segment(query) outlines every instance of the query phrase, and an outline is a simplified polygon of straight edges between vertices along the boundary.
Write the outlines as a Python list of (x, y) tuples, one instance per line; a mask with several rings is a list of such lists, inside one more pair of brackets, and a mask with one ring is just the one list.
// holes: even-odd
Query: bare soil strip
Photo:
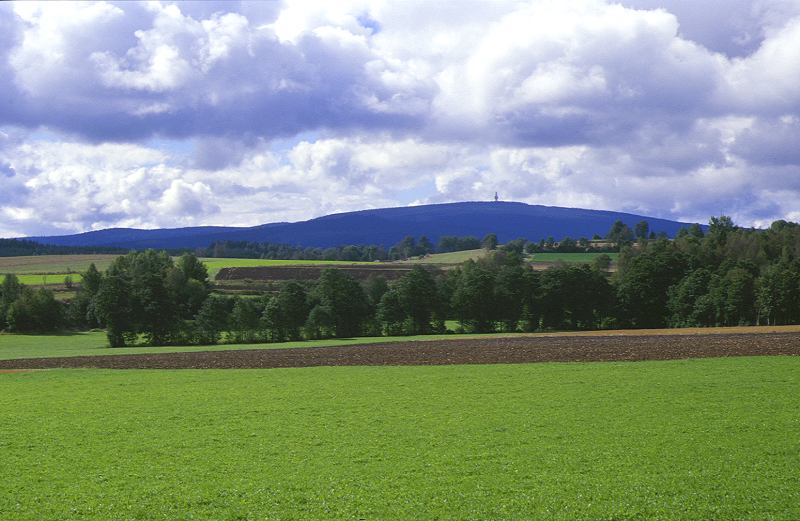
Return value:
[(279, 368), (325, 366), (439, 365), (460, 364), (499, 364), (545, 362), (629, 361), (765, 355), (800, 355), (800, 333), (757, 333), (753, 334), (672, 335), (628, 336), (483, 338), (479, 339), (382, 343), (333, 347), (168, 353), (133, 355), (114, 355), (8, 360), (0, 361), (0, 369), (85, 368), (141, 369)]
[(692, 335), (743, 334), (772, 333), (800, 333), (800, 325), (783, 325), (779, 326), (738, 326), (716, 327), (699, 327), (652, 329), (621, 329), (577, 331), (561, 331), (537, 333), (514, 333), (508, 334), (498, 332), (497, 336), (527, 337), (600, 336), (658, 336), (675, 335), (679, 336)]

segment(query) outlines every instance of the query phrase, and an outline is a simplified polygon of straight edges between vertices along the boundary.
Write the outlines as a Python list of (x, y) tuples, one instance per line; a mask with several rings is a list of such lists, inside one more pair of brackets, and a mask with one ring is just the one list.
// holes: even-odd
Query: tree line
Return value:
[(114, 247), (92, 246), (76, 246), (48, 245), (25, 239), (0, 239), (0, 257), (30, 256), (41, 255), (93, 254), (120, 254), (128, 251), (125, 249)]
[[(408, 236), (387, 249), (379, 245), (348, 245), (324, 248), (299, 246), (280, 243), (236, 241), (218, 241), (205, 248), (199, 248), (195, 250), (179, 249), (168, 250), (173, 256), (191, 252), (200, 257), (229, 258), (250, 258), (292, 260), (324, 260), (353, 262), (399, 260), (436, 253), (472, 250), (483, 248), (493, 250), (498, 246), (497, 235), (489, 233), (481, 239), (474, 236), (441, 236), (435, 244), (425, 236), (418, 237)], [(636, 225), (635, 233), (621, 221), (617, 221), (605, 237), (614, 243), (613, 247), (599, 247), (584, 237), (577, 240), (567, 236), (558, 241), (551, 237), (535, 242), (520, 238), (507, 242), (504, 246), (522, 253), (549, 252), (571, 252), (616, 251), (619, 244), (631, 243), (636, 238), (656, 238), (656, 234), (649, 231), (647, 222), (643, 221)], [(40, 255), (95, 254), (122, 254), (133, 250), (117, 247), (48, 245), (25, 239), (0, 239), (0, 257)], [(593, 240), (601, 239), (600, 235), (595, 235)]]
[(318, 260), (360, 262), (403, 260), (414, 257), (437, 253), (478, 249), (483, 246), (484, 241), (472, 236), (441, 236), (436, 244), (425, 236), (418, 237), (406, 236), (400, 241), (387, 249), (380, 245), (348, 245), (324, 248), (299, 246), (279, 243), (236, 241), (218, 241), (205, 248), (195, 249), (194, 254), (202, 257), (225, 258), (249, 258), (291, 260)]
[[(427, 236), (407, 236), (387, 249), (380, 245), (349, 245), (324, 248), (299, 246), (279, 243), (236, 241), (218, 241), (205, 248), (196, 249), (193, 253), (200, 257), (221, 258), (248, 258), (290, 260), (320, 260), (354, 262), (391, 261), (425, 256), (431, 254), (482, 249), (493, 250), (499, 246), (496, 234), (490, 233), (481, 238), (470, 236), (441, 236), (435, 244)], [(619, 245), (634, 241), (634, 235), (624, 223), (617, 221), (607, 236), (611, 242), (601, 246), (594, 244), (586, 238), (574, 239), (565, 236), (558, 242), (552, 237), (535, 242), (520, 238), (508, 242), (502, 246), (505, 250), (519, 253), (554, 252), (615, 252), (619, 250)], [(593, 240), (601, 240), (600, 236), (596, 235)], [(183, 253), (187, 250), (179, 250), (173, 253)], [(651, 232), (651, 238), (657, 238)]]
[(605, 299), (609, 283), (604, 273), (588, 266), (567, 266), (538, 273), (530, 269), (518, 255), (499, 251), (480, 261), (470, 261), (453, 270), (443, 271), (417, 266), (396, 281), (388, 282), (379, 276), (361, 283), (342, 270), (328, 269), (313, 283), (285, 282), (276, 292), (254, 297), (211, 294), (204, 266), (190, 253), (174, 261), (164, 252), (150, 251), (131, 253), (116, 260), (103, 275), (90, 268), (76, 297), (68, 307), (74, 320), (84, 318), (85, 324), (105, 327), (112, 347), (143, 343), (152, 345), (266, 342), (337, 337), (396, 335), (420, 335), (446, 332), (445, 321), (456, 320), (460, 331), (481, 332), (550, 329), (590, 329), (602, 327), (609, 303)]
[(106, 327), (111, 346), (145, 343), (154, 345), (231, 342), (269, 342), (337, 337), (446, 333), (448, 321), (454, 321), (458, 332), (572, 330), (800, 323), (800, 225), (777, 220), (767, 231), (737, 228), (728, 217), (712, 218), (707, 232), (697, 225), (681, 231), (674, 240), (640, 235), (635, 242), (622, 243), (617, 272), (610, 275), (602, 265), (561, 265), (535, 272), (516, 249), (500, 247), (476, 261), (469, 261), (451, 270), (438, 270), (417, 266), (395, 282), (376, 277), (360, 283), (341, 270), (327, 269), (316, 282), (284, 282), (276, 292), (254, 297), (213, 294), (205, 266), (191, 253), (174, 260), (165, 252), (134, 252), (116, 259), (104, 274), (90, 266), (75, 297), (67, 304), (56, 301), (48, 290), (29, 290), (10, 275), (0, 284), (0, 325), (12, 331), (40, 331), (65, 327), (81, 328)]
[(6, 330), (14, 332), (42, 332), (57, 331), (69, 325), (65, 318), (65, 305), (54, 298), (53, 292), (45, 289), (33, 289), (21, 283), (16, 275), (10, 274), (4, 276), (0, 289), (0, 330)]
[(645, 241), (639, 248), (625, 247), (620, 257), (616, 288), (618, 323), (621, 327), (652, 327), (725, 326), (761, 324), (775, 325), (800, 323), (800, 225), (781, 220), (774, 222), (768, 230), (743, 229), (736, 226), (729, 217), (711, 218), (707, 233), (695, 225), (681, 230), (674, 241)]

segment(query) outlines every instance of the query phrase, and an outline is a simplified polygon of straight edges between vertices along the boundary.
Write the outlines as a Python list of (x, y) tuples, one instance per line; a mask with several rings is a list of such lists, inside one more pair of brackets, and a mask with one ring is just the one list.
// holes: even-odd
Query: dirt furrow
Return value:
[(749, 334), (619, 336), (484, 338), (480, 339), (383, 343), (348, 346), (283, 349), (264, 349), (123, 355), (90, 356), (10, 360), (0, 361), (0, 369), (86, 368), (138, 369), (275, 368), (320, 366), (489, 364), (508, 363), (659, 360), (693, 358), (762, 355), (800, 355), (800, 333), (757, 333)]

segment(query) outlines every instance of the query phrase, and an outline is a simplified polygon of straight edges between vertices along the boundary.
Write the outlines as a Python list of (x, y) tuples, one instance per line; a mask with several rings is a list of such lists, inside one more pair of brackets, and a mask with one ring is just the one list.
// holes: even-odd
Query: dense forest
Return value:
[[(243, 258), (289, 260), (319, 260), (359, 262), (403, 260), (432, 254), (488, 248), (494, 249), (498, 238), (492, 233), (480, 239), (473, 236), (441, 236), (435, 245), (427, 236), (418, 237), (408, 236), (388, 249), (378, 245), (350, 245), (324, 248), (299, 246), (291, 244), (237, 241), (224, 241), (214, 242), (210, 246), (193, 250), (183, 249), (166, 250), (171, 254), (194, 253), (197, 257), (220, 258)], [(25, 239), (0, 239), (0, 257), (84, 254), (123, 254), (133, 250), (115, 247), (93, 246), (89, 247), (48, 245)], [(506, 245), (521, 252), (531, 253), (540, 252), (580, 252), (617, 251), (607, 246), (599, 246), (586, 238), (574, 239), (566, 236), (557, 242), (552, 236), (535, 242), (522, 238), (509, 241)], [(633, 232), (624, 227), (633, 241)], [(601, 239), (595, 235), (594, 240)]]
[(592, 265), (563, 265), (535, 272), (513, 243), (501, 246), (481, 260), (467, 262), (451, 270), (433, 271), (418, 266), (395, 282), (376, 277), (362, 283), (335, 269), (325, 270), (319, 280), (312, 283), (286, 282), (277, 292), (259, 297), (232, 297), (212, 293), (205, 266), (191, 253), (174, 260), (165, 252), (134, 252), (117, 258), (104, 274), (90, 266), (74, 299), (67, 303), (58, 302), (47, 289), (32, 290), (20, 284), (13, 275), (6, 276), (0, 289), (0, 326), (10, 331), (42, 331), (63, 328), (106, 327), (112, 347), (145, 342), (152, 345), (230, 342), (272, 342), (308, 338), (444, 333), (446, 321), (457, 321), (459, 332), (570, 330), (800, 323), (800, 225), (779, 220), (766, 230), (738, 229), (728, 217), (713, 218), (706, 233), (699, 225), (682, 230), (674, 240), (635, 235), (623, 225), (616, 244), (621, 249), (617, 273), (607, 273), (607, 257)]
[(30, 256), (39, 255), (56, 255), (79, 254), (98, 254), (102, 253), (115, 254), (124, 253), (129, 250), (113, 247), (106, 247), (100, 246), (84, 247), (52, 245), (41, 244), (30, 240), (22, 239), (0, 239), (0, 257)]
[[(320, 260), (358, 262), (403, 260), (413, 257), (419, 257), (431, 254), (471, 250), (483, 248), (494, 250), (498, 243), (496, 234), (489, 234), (481, 239), (473, 236), (441, 236), (435, 245), (426, 236), (414, 237), (409, 235), (388, 249), (378, 245), (351, 245), (325, 248), (305, 247), (286, 244), (226, 241), (214, 243), (207, 248), (198, 249), (193, 252), (199, 257), (222, 258), (246, 258), (296, 260)], [(618, 249), (605, 243), (600, 245), (586, 238), (574, 239), (566, 236), (557, 242), (552, 236), (535, 242), (522, 238), (507, 242), (505, 247), (523, 253), (550, 252), (610, 252)], [(623, 233), (628, 233), (630, 241), (634, 239), (633, 233), (623, 224)], [(615, 237), (614, 244), (625, 241), (626, 237)], [(594, 241), (600, 240), (600, 236), (595, 236)], [(616, 233), (612, 229), (610, 234)]]
[(248, 258), (294, 260), (320, 260), (353, 262), (362, 261), (368, 262), (375, 261), (404, 260), (408, 258), (437, 253), (478, 249), (482, 247), (482, 241), (475, 237), (442, 236), (436, 245), (424, 236), (416, 238), (409, 235), (388, 249), (378, 245), (351, 245), (325, 248), (305, 247), (286, 244), (230, 241), (215, 242), (207, 248), (196, 250), (196, 254), (201, 257), (226, 258)]

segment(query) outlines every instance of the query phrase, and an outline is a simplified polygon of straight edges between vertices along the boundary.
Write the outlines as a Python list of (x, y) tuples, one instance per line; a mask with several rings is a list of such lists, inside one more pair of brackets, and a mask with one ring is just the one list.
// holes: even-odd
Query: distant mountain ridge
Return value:
[(111, 246), (133, 249), (156, 248), (189, 248), (206, 247), (216, 241), (240, 241), (282, 243), (302, 246), (325, 247), (353, 244), (391, 246), (406, 236), (426, 236), (435, 243), (442, 236), (475, 236), (480, 238), (489, 233), (496, 233), (500, 243), (518, 238), (525, 238), (536, 242), (551, 236), (558, 240), (568, 236), (576, 239), (581, 237), (604, 236), (616, 220), (621, 220), (632, 228), (640, 221), (647, 221), (652, 232), (663, 232), (672, 237), (682, 228), (691, 224), (621, 212), (545, 206), (513, 202), (460, 202), (366, 210), (334, 214), (296, 223), (273, 223), (250, 227), (233, 227), (211, 226), (148, 230), (124, 228), (115, 228), (63, 236), (27, 237), (32, 240), (45, 244), (76, 246)]

